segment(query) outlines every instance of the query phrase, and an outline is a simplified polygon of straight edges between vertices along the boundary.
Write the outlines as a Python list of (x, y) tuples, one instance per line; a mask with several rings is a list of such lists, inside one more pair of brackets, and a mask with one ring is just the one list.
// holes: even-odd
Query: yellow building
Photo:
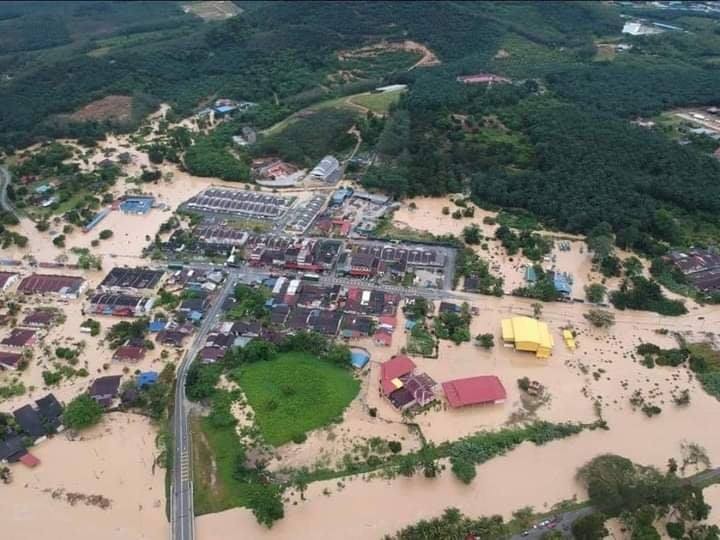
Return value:
[(537, 358), (547, 358), (550, 356), (554, 342), (553, 338), (549, 331), (547, 324), (529, 317), (520, 316), (502, 320), (502, 334), (503, 340), (506, 345), (512, 345), (517, 350), (522, 351), (535, 352)]
[(573, 352), (576, 348), (576, 344), (574, 336), (571, 330), (567, 329), (563, 330), (563, 338), (565, 342), (567, 347)]

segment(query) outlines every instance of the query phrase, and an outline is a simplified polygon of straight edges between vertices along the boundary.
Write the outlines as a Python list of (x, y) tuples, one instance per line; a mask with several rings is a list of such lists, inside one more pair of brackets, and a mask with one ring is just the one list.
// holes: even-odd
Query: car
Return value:
[(550, 524), (551, 521), (547, 519), (542, 521), (538, 524), (539, 526), (540, 527), (544, 527)]
[(523, 537), (529, 536), (530, 532), (529, 530), (526, 530), (522, 532), (521, 535)]

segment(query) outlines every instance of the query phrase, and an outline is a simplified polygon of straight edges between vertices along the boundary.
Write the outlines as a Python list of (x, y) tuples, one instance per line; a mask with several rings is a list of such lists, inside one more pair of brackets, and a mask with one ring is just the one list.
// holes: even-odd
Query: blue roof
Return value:
[(225, 113), (230, 112), (236, 109), (238, 107), (228, 105), (225, 105), (221, 106), (215, 107), (215, 111), (219, 113)]
[(188, 316), (189, 319), (193, 321), (198, 321), (202, 319), (203, 315), (203, 313), (198, 311), (191, 311)]
[(535, 270), (532, 266), (528, 266), (525, 273), (525, 280), (531, 283), (537, 281), (537, 275)]
[(150, 332), (158, 332), (162, 331), (167, 323), (167, 321), (161, 320), (154, 320), (156, 321), (152, 321), (148, 324), (148, 328)]
[(553, 280), (554, 286), (557, 291), (562, 294), (569, 295), (571, 294), (572, 289), (568, 281), (567, 277), (559, 273), (554, 273)]
[(141, 387), (154, 384), (158, 381), (158, 373), (153, 371), (149, 371), (145, 372), (139, 374), (136, 379), (137, 384)]
[(154, 199), (149, 197), (145, 198), (128, 198), (120, 203), (120, 207), (123, 212), (130, 213), (147, 213), (151, 209)]
[(409, 319), (405, 321), (405, 329), (410, 330), (411, 330), (416, 326), (418, 321)]
[(368, 353), (363, 351), (357, 350), (353, 350), (351, 353), (351, 363), (355, 368), (360, 369), (364, 367), (369, 361), (370, 357)]

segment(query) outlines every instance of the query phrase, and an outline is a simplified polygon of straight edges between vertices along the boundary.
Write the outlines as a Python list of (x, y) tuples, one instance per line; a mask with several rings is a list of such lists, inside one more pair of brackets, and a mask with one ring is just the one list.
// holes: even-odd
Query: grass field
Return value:
[(407, 353), (417, 355), (428, 357), (435, 355), (436, 341), (433, 335), (421, 324), (417, 324), (408, 335), (407, 342)]
[(293, 437), (328, 424), (340, 416), (359, 391), (359, 383), (349, 371), (323, 362), (310, 355), (301, 353), (286, 353), (269, 362), (259, 362), (239, 369), (234, 373), (250, 405), (255, 412), (257, 424), (266, 442), (275, 446), (291, 441)]
[(195, 514), (200, 515), (217, 512), (233, 507), (248, 506), (252, 496), (263, 489), (260, 485), (239, 481), (233, 476), (237, 465), (237, 457), (241, 452), (240, 442), (233, 426), (220, 428), (214, 427), (207, 418), (191, 416), (190, 425), (192, 436), (192, 446), (194, 497)]
[(396, 90), (396, 91), (377, 93), (366, 93), (350, 97), (351, 102), (368, 109), (377, 114), (383, 114), (387, 112), (392, 104), (397, 103), (404, 90)]

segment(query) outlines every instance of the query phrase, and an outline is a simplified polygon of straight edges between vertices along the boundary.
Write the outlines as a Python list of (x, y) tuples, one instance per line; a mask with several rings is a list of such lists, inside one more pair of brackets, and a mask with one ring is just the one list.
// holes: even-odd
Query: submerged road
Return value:
[(186, 399), (185, 388), (188, 371), (203, 345), (208, 334), (219, 317), (222, 304), (227, 296), (233, 289), (237, 273), (230, 273), (206, 315), (191, 346), (184, 355), (177, 373), (174, 412), (172, 421), (174, 450), (171, 495), (171, 540), (194, 540), (195, 532), (193, 498), (191, 439), (188, 418), (189, 407)]

